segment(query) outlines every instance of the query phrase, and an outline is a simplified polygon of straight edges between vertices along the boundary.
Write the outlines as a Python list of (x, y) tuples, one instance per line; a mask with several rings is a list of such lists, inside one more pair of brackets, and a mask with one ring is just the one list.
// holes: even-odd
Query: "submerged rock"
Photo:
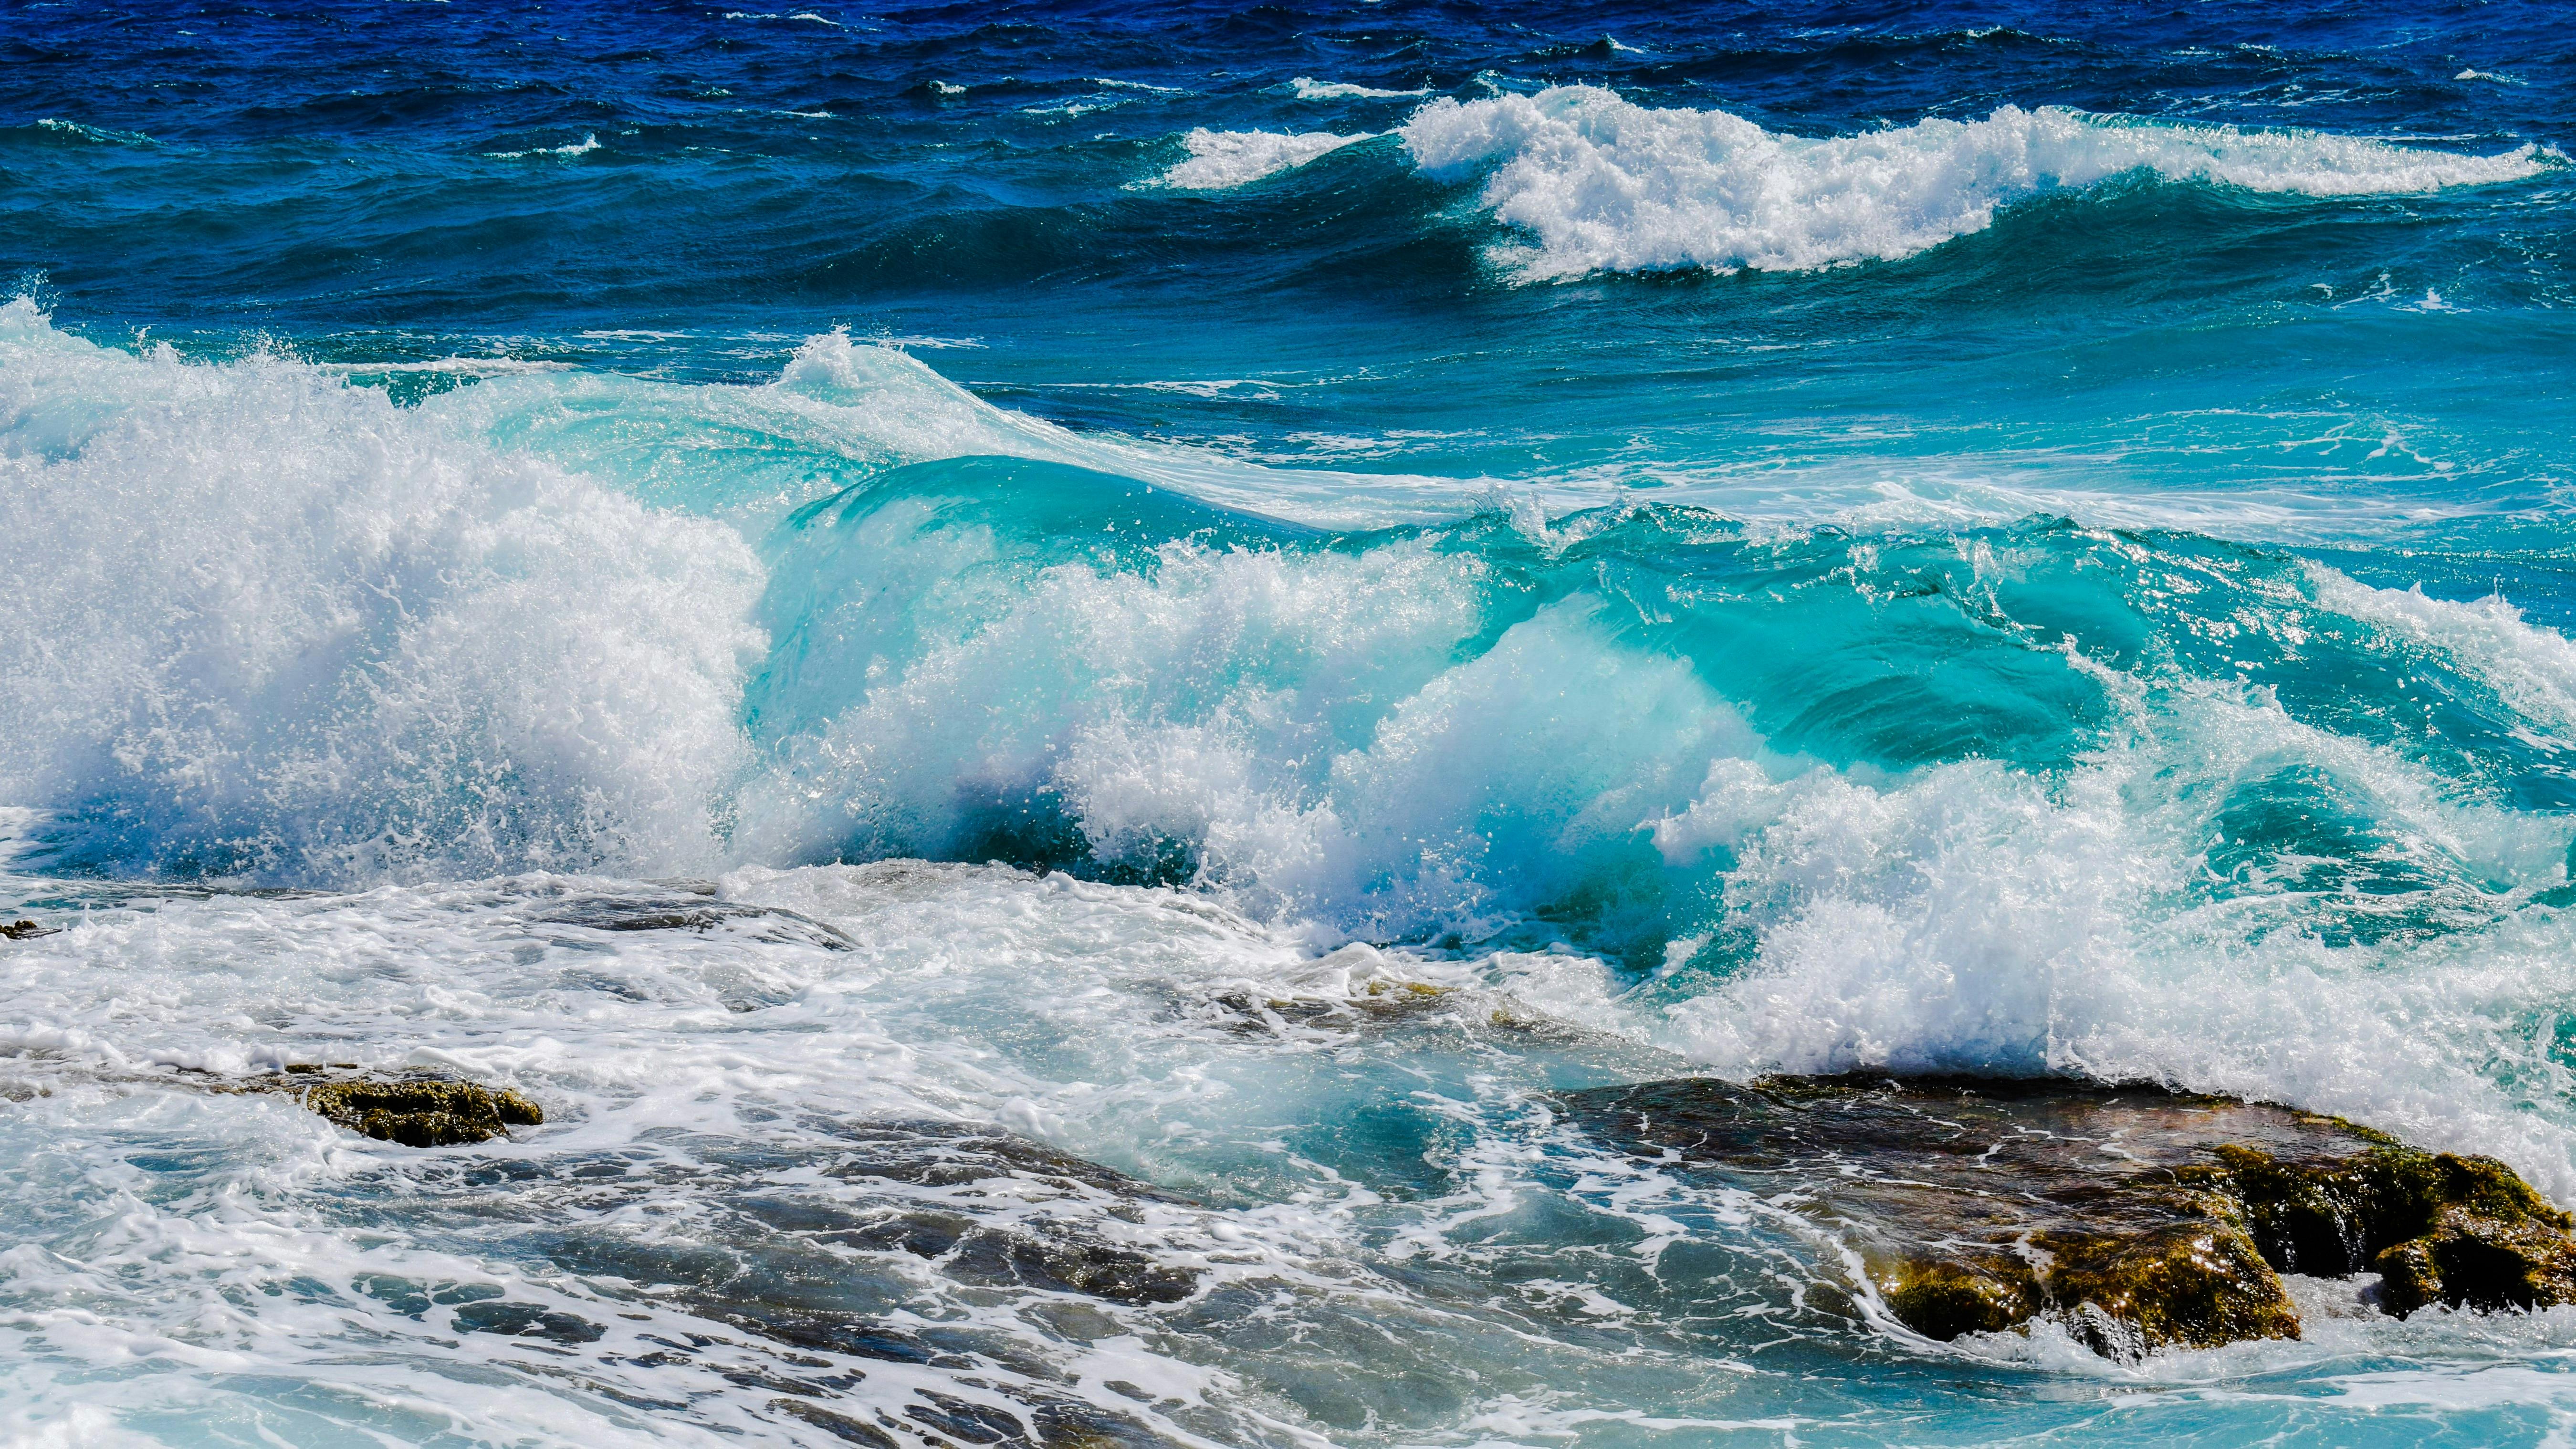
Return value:
[(840, 928), (784, 908), (708, 899), (714, 888), (710, 885), (703, 890), (688, 890), (669, 897), (590, 896), (571, 898), (534, 916), (541, 923), (620, 933), (682, 931), (703, 934), (726, 928), (743, 929), (752, 939), (773, 944), (804, 944), (839, 953), (854, 950), (857, 942)]
[(1238, 1031), (1268, 1035), (1300, 1027), (1351, 1029), (1400, 1021), (1437, 1009), (1455, 1008), (1457, 988), (1415, 981), (1375, 979), (1352, 986), (1347, 992), (1282, 994), (1244, 990), (1227, 990), (1210, 999)]
[[(1137, 1203), (1183, 1200), (1118, 1171), (992, 1126), (904, 1119), (851, 1124), (841, 1130), (860, 1150), (821, 1170), (830, 1177), (930, 1189), (928, 1200), (871, 1209), (866, 1219), (833, 1236), (845, 1246), (878, 1251), (899, 1250), (937, 1262), (948, 1277), (979, 1286), (1019, 1286), (1135, 1304), (1181, 1302), (1196, 1293), (1200, 1275), (1190, 1266), (1159, 1261), (1142, 1250), (1106, 1241), (1084, 1216), (1135, 1221)], [(960, 1209), (969, 1204), (990, 1207), (1008, 1198), (1032, 1209), (994, 1222)]]
[(1844, 1076), (1740, 1083), (1691, 1079), (1573, 1093), (1566, 1099), (1575, 1120), (1593, 1133), (1681, 1172), (1745, 1189), (1834, 1229), (1853, 1249), (1887, 1311), (1933, 1339), (2017, 1328), (2044, 1316), (2106, 1356), (2132, 1358), (2150, 1349), (2301, 1336), (2301, 1322), (2278, 1274), (2381, 1274), (2380, 1306), (2400, 1316), (2433, 1303), (2488, 1309), (2576, 1302), (2576, 1241), (2570, 1219), (2495, 1159), (2424, 1152), (2344, 1120), (2223, 1097), (2062, 1081)]

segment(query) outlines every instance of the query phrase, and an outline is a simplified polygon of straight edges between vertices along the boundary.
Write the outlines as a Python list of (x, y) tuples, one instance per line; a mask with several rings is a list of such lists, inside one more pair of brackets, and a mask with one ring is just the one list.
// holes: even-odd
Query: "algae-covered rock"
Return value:
[(2294, 1160), (2234, 1142), (2211, 1148), (2212, 1163), (2183, 1168), (2184, 1179), (2208, 1185), (2238, 1200), (2268, 1260), (2286, 1270), (2333, 1277), (2365, 1270), (2381, 1273), (2380, 1305), (2400, 1316), (2435, 1303), (2476, 1309), (2537, 1308), (2576, 1300), (2576, 1244), (2569, 1215), (2545, 1201), (2509, 1168), (2494, 1159), (2422, 1152), (2375, 1133), (2341, 1124), (2367, 1145), (2337, 1160)]
[(517, 1091), (448, 1080), (360, 1078), (322, 1082), (300, 1090), (303, 1105), (341, 1126), (370, 1137), (419, 1148), (479, 1142), (504, 1135), (508, 1127), (540, 1125), (544, 1119), (542, 1109)]
[(2045, 1316), (2104, 1354), (2127, 1358), (2157, 1348), (2300, 1336), (2301, 1324), (2278, 1274), (2381, 1273), (2380, 1305), (2399, 1315), (2433, 1303), (2488, 1309), (2576, 1302), (2576, 1242), (2569, 1219), (2498, 1161), (2420, 1151), (2347, 1121), (2229, 1098), (2048, 1080), (1847, 1077), (1732, 1082), (1685, 1080), (1570, 1094), (1573, 1117), (1599, 1135), (1689, 1173), (1742, 1187), (1817, 1219), (1851, 1244), (1887, 1312), (1929, 1338), (2011, 1329)]
[(172, 1071), (105, 1076), (105, 1080), (223, 1095), (288, 1095), (339, 1126), (382, 1140), (419, 1148), (474, 1143), (504, 1136), (509, 1127), (541, 1125), (545, 1119), (539, 1104), (516, 1091), (424, 1074), (394, 1075), (369, 1074), (351, 1062), (289, 1064), (277, 1072), (240, 1077), (185, 1066)]

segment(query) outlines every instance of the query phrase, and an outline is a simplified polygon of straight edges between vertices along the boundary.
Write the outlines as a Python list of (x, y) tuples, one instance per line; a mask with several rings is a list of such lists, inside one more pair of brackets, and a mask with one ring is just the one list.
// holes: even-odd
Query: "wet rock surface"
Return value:
[[(672, 1137), (610, 1150), (388, 1156), (369, 1169), (406, 1195), (399, 1211), (481, 1239), (514, 1242), (520, 1254), (576, 1281), (616, 1285), (613, 1297), (583, 1301), (542, 1291), (548, 1276), (484, 1285), (374, 1281), (368, 1296), (515, 1355), (571, 1359), (725, 1395), (740, 1391), (796, 1443), (1063, 1449), (1172, 1449), (1171, 1416), (1192, 1406), (1139, 1390), (1133, 1411), (1089, 1401), (997, 1317), (1021, 1307), (1090, 1335), (1131, 1332), (1198, 1293), (1205, 1276), (1189, 1200), (992, 1123), (908, 1117), (853, 1120), (819, 1113), (797, 1117), (792, 1149)], [(650, 1205), (686, 1201), (704, 1216), (687, 1239), (664, 1231)], [(994, 1315), (954, 1313), (965, 1302)]]
[(1697, 1078), (1572, 1093), (1565, 1099), (1574, 1121), (1595, 1135), (1674, 1170), (1787, 1206), (1851, 1247), (1888, 1313), (1936, 1340), (2011, 1329), (2047, 1317), (2106, 1357), (2302, 1334), (2302, 1324), (2279, 1274), (2380, 1274), (2379, 1306), (2399, 1316), (2435, 1303), (2476, 1309), (2537, 1308), (2576, 1300), (2576, 1243), (2570, 1219), (2495, 1159), (2423, 1151), (2344, 1120), (2228, 1098), (2064, 1081), (1851, 1077), (1769, 1079), (1749, 1085)]
[(1346, 993), (1281, 995), (1235, 990), (1213, 996), (1214, 1004), (1237, 1019), (1237, 1030), (1272, 1035), (1292, 1027), (1355, 1029), (1366, 1025), (1396, 1022), (1434, 1010), (1455, 1008), (1459, 994), (1454, 988), (1415, 981), (1377, 979), (1354, 985)]
[(536, 1103), (514, 1090), (443, 1079), (392, 1079), (362, 1076), (321, 1081), (309, 1086), (271, 1088), (296, 1092), (304, 1106), (336, 1124), (370, 1137), (421, 1148), (481, 1142), (506, 1135), (508, 1127), (542, 1125), (545, 1115)]
[(856, 943), (841, 929), (791, 910), (706, 898), (708, 893), (675, 890), (670, 896), (584, 896), (571, 898), (536, 913), (531, 919), (543, 925), (568, 926), (613, 933), (684, 931), (702, 934), (724, 929), (741, 930), (752, 940), (775, 944), (803, 944), (834, 952), (852, 951)]
[(291, 1064), (278, 1073), (247, 1078), (222, 1078), (186, 1070), (168, 1078), (150, 1077), (129, 1080), (228, 1094), (270, 1093), (294, 1096), (302, 1105), (345, 1129), (376, 1139), (421, 1148), (477, 1143), (506, 1136), (509, 1127), (542, 1125), (543, 1108), (520, 1092), (428, 1074), (387, 1075), (364, 1072), (351, 1063)]
[(832, 1135), (852, 1147), (829, 1171), (834, 1177), (876, 1179), (925, 1187), (956, 1187), (996, 1178), (1024, 1176), (1064, 1191), (1087, 1187), (1124, 1198), (1182, 1201), (1179, 1197), (1121, 1172), (996, 1126), (925, 1119), (881, 1119), (832, 1125)]
[[(353, 1063), (292, 1063), (278, 1071), (235, 1077), (186, 1066), (171, 1071), (86, 1073), (88, 1080), (159, 1089), (177, 1089), (217, 1095), (285, 1095), (339, 1126), (375, 1139), (423, 1148), (476, 1143), (506, 1136), (511, 1127), (542, 1125), (546, 1119), (541, 1105), (513, 1088), (491, 1087), (431, 1072), (373, 1073)], [(24, 1101), (53, 1094), (52, 1083), (0, 1079), (0, 1100)]]
[(1075, 1216), (1038, 1209), (1001, 1224), (966, 1209), (987, 1206), (1012, 1183), (1033, 1194), (1032, 1206), (1078, 1194), (1093, 1215), (1134, 1221), (1131, 1203), (1182, 1201), (1137, 1179), (998, 1128), (919, 1120), (858, 1123), (840, 1130), (860, 1148), (824, 1171), (827, 1176), (848, 1181), (876, 1181), (957, 1194), (889, 1206), (839, 1232), (838, 1239), (850, 1246), (877, 1251), (900, 1250), (934, 1262), (951, 1279), (984, 1287), (1014, 1286), (1074, 1293), (1130, 1304), (1179, 1303), (1197, 1291), (1198, 1275), (1188, 1268), (1159, 1262), (1145, 1252), (1106, 1241)]

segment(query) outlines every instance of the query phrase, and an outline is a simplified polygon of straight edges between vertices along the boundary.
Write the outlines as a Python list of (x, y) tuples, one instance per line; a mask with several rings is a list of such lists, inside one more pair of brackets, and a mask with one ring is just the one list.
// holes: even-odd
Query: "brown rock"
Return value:
[(1692, 1079), (1570, 1094), (1573, 1117), (1598, 1135), (1656, 1158), (1679, 1153), (1678, 1171), (1747, 1189), (1828, 1223), (1855, 1249), (1887, 1312), (1929, 1338), (2007, 1330), (2045, 1316), (2104, 1354), (2129, 1359), (2152, 1349), (2300, 1335), (2301, 1325), (2278, 1274), (2382, 1273), (2381, 1306), (2399, 1315), (2433, 1302), (2486, 1309), (2576, 1302), (2576, 1242), (2569, 1219), (2498, 1161), (2424, 1152), (2344, 1120), (2228, 1098), (2061, 1081), (1845, 1077), (1734, 1082)]
[(396, 1080), (359, 1078), (324, 1082), (301, 1090), (302, 1104), (335, 1123), (367, 1136), (419, 1148), (478, 1142), (505, 1135), (508, 1126), (542, 1124), (542, 1108), (515, 1090), (487, 1088), (473, 1083), (424, 1079)]

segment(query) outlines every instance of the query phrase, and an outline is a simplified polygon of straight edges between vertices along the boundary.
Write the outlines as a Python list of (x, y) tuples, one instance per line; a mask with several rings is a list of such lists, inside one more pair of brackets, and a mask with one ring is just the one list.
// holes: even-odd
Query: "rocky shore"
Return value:
[(2479, 1310), (2534, 1309), (2576, 1301), (2576, 1241), (2569, 1217), (2496, 1159), (2426, 1151), (2346, 1120), (2224, 1097), (2064, 1081), (1852, 1076), (1736, 1083), (1695, 1078), (1573, 1093), (1565, 1101), (1575, 1121), (1597, 1136), (1693, 1178), (1739, 1187), (1792, 1210), (1856, 1253), (1869, 1297), (1903, 1327), (1937, 1340), (2008, 1330), (2047, 1318), (2106, 1356), (2130, 1359), (2150, 1350), (2302, 1335), (2301, 1319), (2280, 1275), (2378, 1276), (2364, 1291), (2385, 1312), (2402, 1316), (2436, 1304)]

